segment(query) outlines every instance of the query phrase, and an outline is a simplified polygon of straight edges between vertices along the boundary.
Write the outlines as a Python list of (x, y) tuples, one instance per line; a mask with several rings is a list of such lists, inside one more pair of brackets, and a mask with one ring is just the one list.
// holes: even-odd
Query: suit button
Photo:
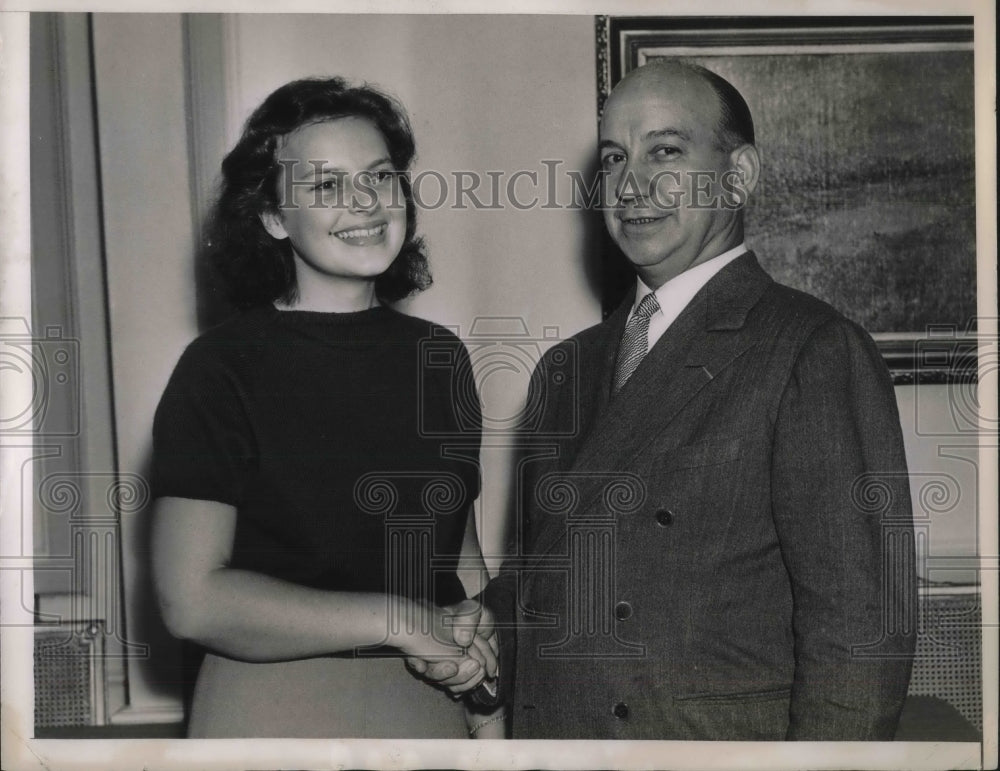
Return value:
[(628, 705), (622, 702), (617, 702), (612, 709), (612, 714), (617, 718), (621, 720), (628, 719), (629, 711)]
[(631, 605), (627, 602), (622, 601), (616, 604), (614, 611), (615, 617), (619, 620), (623, 621), (631, 617), (633, 610)]
[(673, 521), (673, 514), (670, 510), (662, 509), (656, 512), (655, 517), (657, 524), (662, 527), (667, 527), (671, 525)]

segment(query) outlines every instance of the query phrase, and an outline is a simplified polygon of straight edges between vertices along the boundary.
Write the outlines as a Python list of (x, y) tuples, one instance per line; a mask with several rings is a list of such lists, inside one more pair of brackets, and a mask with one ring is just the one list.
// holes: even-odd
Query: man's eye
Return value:
[(602, 165), (606, 168), (621, 164), (625, 161), (625, 155), (621, 153), (608, 153), (602, 157), (601, 161)]
[(653, 156), (658, 159), (673, 158), (681, 152), (678, 148), (670, 146), (659, 146), (654, 149), (652, 153)]

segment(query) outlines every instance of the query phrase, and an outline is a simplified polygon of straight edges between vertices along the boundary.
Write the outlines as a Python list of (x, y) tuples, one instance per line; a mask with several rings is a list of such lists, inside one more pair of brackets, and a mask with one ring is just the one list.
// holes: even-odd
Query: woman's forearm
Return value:
[(218, 502), (162, 497), (153, 504), (153, 577), (164, 618), (171, 632), (226, 655), (254, 661), (273, 661), (353, 651), (360, 647), (390, 645), (409, 655), (448, 656), (460, 652), (443, 626), (444, 613), (441, 609), (378, 593), (339, 592), (309, 588), (260, 573), (229, 568), (236, 518), (235, 508)]
[[(183, 611), (164, 609), (171, 631), (178, 636), (192, 640), (222, 654), (251, 661), (275, 661), (353, 651), (360, 648), (383, 645), (398, 646), (404, 643), (408, 629), (416, 632), (431, 625), (431, 614), (404, 600), (375, 593), (336, 592), (307, 588), (258, 573), (227, 568), (210, 571), (201, 581), (197, 597), (192, 597)], [(445, 645), (427, 647), (444, 654)]]

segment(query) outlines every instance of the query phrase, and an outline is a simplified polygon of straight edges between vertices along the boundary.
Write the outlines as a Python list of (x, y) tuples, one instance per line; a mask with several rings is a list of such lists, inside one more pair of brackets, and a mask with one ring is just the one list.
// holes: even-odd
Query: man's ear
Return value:
[(266, 231), (275, 239), (280, 240), (287, 238), (288, 234), (284, 227), (279, 213), (272, 211), (264, 211), (258, 215)]
[(758, 183), (760, 171), (760, 158), (756, 147), (751, 144), (745, 144), (732, 151), (730, 155), (731, 165), (739, 174), (744, 199), (752, 193)]

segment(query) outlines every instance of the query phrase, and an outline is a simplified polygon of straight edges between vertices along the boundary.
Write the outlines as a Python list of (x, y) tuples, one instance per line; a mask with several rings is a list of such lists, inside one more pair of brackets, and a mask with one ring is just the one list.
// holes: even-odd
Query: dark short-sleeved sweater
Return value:
[(466, 596), (455, 572), (470, 505), (478, 494), (481, 415), (467, 352), (456, 336), (442, 327), (383, 307), (355, 313), (332, 314), (302, 311), (280, 311), (269, 305), (243, 314), (202, 335), (185, 350), (160, 401), (154, 423), (153, 495), (216, 501), (237, 507), (237, 524), (230, 567), (257, 571), (311, 587), (335, 590), (391, 592), (448, 605)]

